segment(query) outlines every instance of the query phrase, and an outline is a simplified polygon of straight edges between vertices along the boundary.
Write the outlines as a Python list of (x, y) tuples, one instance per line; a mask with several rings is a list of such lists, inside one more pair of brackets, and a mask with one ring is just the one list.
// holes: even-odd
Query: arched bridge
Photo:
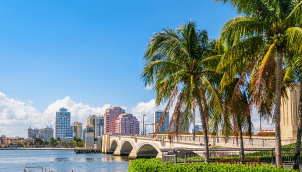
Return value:
[(104, 135), (103, 137), (102, 152), (105, 153), (112, 153), (115, 155), (124, 155), (129, 156), (129, 158), (155, 157), (162, 157), (162, 155), (160, 149), (171, 148), (202, 148), (199, 143), (194, 143), (192, 144), (176, 142), (170, 143), (169, 139), (161, 138), (162, 139), (156, 138), (147, 137), (139, 136), (114, 136)]

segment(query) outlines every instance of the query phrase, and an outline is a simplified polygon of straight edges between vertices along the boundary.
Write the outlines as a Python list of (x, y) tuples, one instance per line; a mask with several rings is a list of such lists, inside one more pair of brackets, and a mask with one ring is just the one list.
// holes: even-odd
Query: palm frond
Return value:
[(272, 13), (269, 9), (266, 3), (262, 0), (215, 0), (215, 2), (224, 2), (222, 3), (230, 2), (231, 5), (237, 8), (238, 12), (239, 13), (243, 13), (247, 16), (252, 16), (259, 19), (264, 20), (274, 15)]
[(288, 46), (290, 51), (292, 51), (296, 54), (302, 55), (302, 43), (301, 45), (302, 39), (302, 28), (298, 27), (292, 27), (288, 29), (287, 28), (286, 33)]

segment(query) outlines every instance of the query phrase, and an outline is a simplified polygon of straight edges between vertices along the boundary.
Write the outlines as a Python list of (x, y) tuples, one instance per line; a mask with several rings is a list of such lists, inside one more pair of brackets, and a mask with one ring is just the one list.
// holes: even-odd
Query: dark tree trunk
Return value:
[(207, 130), (206, 120), (203, 110), (203, 108), (200, 98), (197, 98), (197, 100), (199, 108), (201, 120), (202, 126), (204, 137), (205, 154), (205, 163), (209, 163), (209, 150)]
[(240, 159), (244, 159), (245, 158), (244, 154), (244, 150), (243, 137), (242, 130), (240, 130), (240, 137), (239, 135), (240, 142), (240, 150), (239, 155)]
[(299, 165), (300, 161), (300, 156), (301, 140), (301, 134), (302, 130), (301, 132), (302, 122), (302, 82), (300, 85), (300, 98), (299, 103), (298, 120), (298, 124), (297, 137), (295, 151), (294, 158), (294, 162), (293, 169), (300, 171)]
[(277, 166), (281, 166), (283, 169), (281, 154), (281, 139), (280, 120), (280, 114), (281, 96), (281, 89), (282, 75), (283, 57), (283, 50), (282, 50), (278, 51), (277, 67), (276, 76), (276, 88), (275, 107), (275, 112), (274, 117), (275, 115), (275, 127), (276, 131), (275, 135), (276, 143), (275, 148), (276, 160), (276, 164)]

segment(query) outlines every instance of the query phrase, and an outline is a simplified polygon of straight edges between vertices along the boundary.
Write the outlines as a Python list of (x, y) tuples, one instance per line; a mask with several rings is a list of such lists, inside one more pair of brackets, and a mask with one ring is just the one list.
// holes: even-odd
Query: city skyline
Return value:
[[(72, 123), (79, 120), (83, 125), (83, 130), (86, 126), (87, 118), (91, 115), (103, 116), (106, 109), (110, 107), (114, 107), (108, 104), (104, 105), (101, 109), (100, 107), (94, 108), (89, 107), (80, 103), (75, 103), (69, 96), (64, 99), (56, 102), (50, 105), (48, 109), (47, 109), (42, 113), (37, 112), (33, 107), (27, 108), (22, 102), (11, 99), (7, 99), (8, 102), (13, 102), (13, 104), (19, 105), (24, 109), (37, 114), (27, 121), (36, 121), (33, 123), (29, 123), (30, 125), (25, 124), (21, 127), (15, 128), (13, 125), (14, 130), (10, 130), (10, 128), (2, 129), (5, 127), (1, 126), (0, 135), (6, 135), (6, 137), (15, 137), (17, 136), (25, 138), (27, 137), (27, 129), (29, 125), (33, 128), (42, 128), (46, 126), (55, 126), (55, 115), (58, 109), (63, 108), (61, 107), (66, 107), (71, 114), (71, 118), (70, 119)], [(142, 115), (147, 114), (145, 118), (145, 124), (150, 123), (148, 124), (154, 123), (154, 112), (161, 111), (165, 108), (165, 104), (157, 106), (154, 98), (149, 102), (140, 102), (134, 107), (129, 110), (127, 107), (120, 107), (123, 109), (132, 114), (137, 118), (140, 123), (142, 122)], [(264, 121), (262, 121), (262, 129), (270, 129), (273, 127)], [(198, 110), (196, 113), (196, 124), (200, 123), (200, 119), (198, 116)], [(153, 127), (147, 127), (147, 133), (153, 132)], [(255, 125), (253, 131), (256, 133), (259, 128), (258, 125)], [(193, 127), (192, 123), (189, 128), (190, 132)], [(85, 107), (78, 112), (79, 107)], [(4, 94), (0, 94), (0, 100)], [(257, 120), (254, 116), (253, 121)], [(142, 132), (142, 123), (140, 129)]]

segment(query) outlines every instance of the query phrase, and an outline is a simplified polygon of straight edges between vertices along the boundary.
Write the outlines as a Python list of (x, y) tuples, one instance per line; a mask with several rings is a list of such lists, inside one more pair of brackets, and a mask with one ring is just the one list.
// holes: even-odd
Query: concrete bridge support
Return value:
[(113, 154), (113, 155), (118, 156), (122, 155), (121, 154), (121, 150), (120, 145), (118, 145)]
[(102, 153), (106, 154), (109, 153), (110, 153), (110, 145), (111, 147), (110, 142), (110, 136), (108, 135), (103, 135), (102, 143), (103, 141), (102, 146)]
[(136, 159), (137, 157), (137, 153), (136, 146), (134, 146), (128, 157), (131, 159)]

